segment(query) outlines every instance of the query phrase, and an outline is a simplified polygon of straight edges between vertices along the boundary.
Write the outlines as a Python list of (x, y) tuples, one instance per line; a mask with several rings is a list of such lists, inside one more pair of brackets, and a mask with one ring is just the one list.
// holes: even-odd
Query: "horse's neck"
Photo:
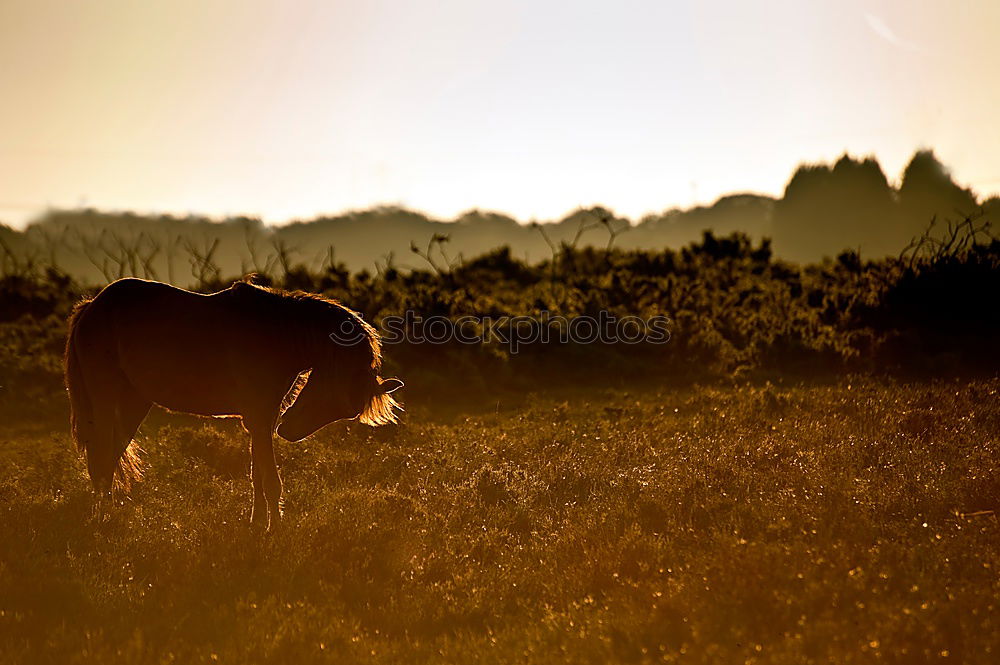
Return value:
[(296, 370), (301, 371), (307, 369), (311, 366), (315, 345), (314, 335), (311, 326), (307, 325), (305, 321), (296, 319), (294, 323), (285, 327), (284, 331), (286, 340), (285, 347), (291, 350), (291, 359)]
[(313, 368), (324, 359), (329, 359), (333, 349), (325, 330), (307, 318), (295, 319), (294, 324), (287, 327), (287, 337), (286, 346), (292, 350), (292, 359), (297, 371), (301, 371)]

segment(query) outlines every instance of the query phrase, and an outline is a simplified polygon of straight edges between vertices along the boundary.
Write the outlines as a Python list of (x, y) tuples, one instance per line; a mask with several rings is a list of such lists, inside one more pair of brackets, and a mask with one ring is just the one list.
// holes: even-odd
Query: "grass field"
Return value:
[(993, 663), (1000, 657), (1000, 528), (993, 510), (1000, 511), (1000, 381), (912, 383), (848, 378), (832, 385), (581, 390), (537, 399), (506, 399), (463, 415), (415, 406), (397, 429), (334, 425), (300, 444), (280, 443), (287, 515), (280, 529), (263, 535), (251, 532), (244, 438), (235, 423), (156, 415), (139, 432), (149, 470), (128, 501), (103, 524), (92, 520), (88, 481), (63, 425), (0, 425), (0, 661), (5, 663), (604, 662), (767, 663)]

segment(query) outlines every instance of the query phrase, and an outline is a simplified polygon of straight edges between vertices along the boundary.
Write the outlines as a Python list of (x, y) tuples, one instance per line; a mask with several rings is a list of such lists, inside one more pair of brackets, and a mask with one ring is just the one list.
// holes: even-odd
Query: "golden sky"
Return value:
[(629, 216), (712, 200), (729, 191), (780, 193), (798, 162), (835, 159), (842, 152), (876, 155), (893, 180), (917, 147), (933, 147), (958, 180), (984, 194), (1000, 191), (1000, 39), (1000, 3), (995, 0), (679, 1), (503, 0), (385, 1), (0, 0), (0, 222), (19, 224), (49, 206), (257, 215), (274, 222), (384, 203), (399, 203), (447, 218), (472, 207), (505, 211), (523, 220), (555, 218), (580, 205), (603, 204)]

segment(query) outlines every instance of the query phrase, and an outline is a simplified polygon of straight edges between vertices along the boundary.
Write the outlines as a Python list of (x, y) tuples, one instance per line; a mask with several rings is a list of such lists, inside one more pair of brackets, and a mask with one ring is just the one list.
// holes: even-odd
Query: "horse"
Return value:
[(274, 434), (292, 442), (302, 440), (331, 422), (353, 418), (372, 427), (397, 422), (399, 406), (391, 394), (404, 384), (397, 378), (380, 379), (382, 354), (379, 334), (359, 314), (334, 300), (301, 291), (291, 292), (257, 286), (248, 277), (217, 293), (201, 294), (153, 281), (125, 277), (108, 285), (93, 298), (78, 303), (70, 316), (64, 359), (65, 378), (70, 402), (72, 436), (85, 459), (99, 510), (111, 500), (112, 486), (125, 489), (142, 474), (133, 437), (152, 406), (204, 416), (237, 417), (249, 434), (253, 498), (250, 523), (271, 526), (281, 517), (282, 484), (273, 449)]

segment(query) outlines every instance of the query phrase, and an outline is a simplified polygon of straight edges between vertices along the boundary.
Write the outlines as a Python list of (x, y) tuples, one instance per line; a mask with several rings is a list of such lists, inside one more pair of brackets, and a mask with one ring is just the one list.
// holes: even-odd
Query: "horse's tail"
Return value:
[(68, 324), (68, 334), (64, 357), (65, 382), (69, 397), (71, 433), (78, 449), (82, 453), (86, 453), (90, 437), (89, 433), (84, 431), (84, 423), (93, 421), (92, 403), (82, 371), (78, 354), (77, 343), (78, 326), (82, 316), (92, 301), (88, 299), (78, 303), (74, 308), (70, 316)]
[[(64, 355), (65, 381), (70, 403), (70, 420), (72, 436), (79, 451), (85, 455), (90, 466), (92, 456), (96, 455), (100, 457), (108, 453), (100, 447), (114, 445), (114, 441), (95, 438), (96, 433), (94, 429), (96, 420), (92, 394), (81, 366), (79, 344), (79, 327), (83, 317), (92, 303), (93, 299), (87, 299), (76, 304), (69, 318), (67, 342)], [(135, 442), (130, 440), (120, 455), (108, 481), (121, 490), (127, 492), (134, 481), (141, 479), (143, 468), (140, 457), (140, 450)]]
[(142, 479), (145, 466), (141, 456), (142, 450), (134, 440), (130, 440), (127, 446), (118, 460), (115, 477), (115, 487), (119, 489), (126, 494), (130, 492), (132, 485)]

